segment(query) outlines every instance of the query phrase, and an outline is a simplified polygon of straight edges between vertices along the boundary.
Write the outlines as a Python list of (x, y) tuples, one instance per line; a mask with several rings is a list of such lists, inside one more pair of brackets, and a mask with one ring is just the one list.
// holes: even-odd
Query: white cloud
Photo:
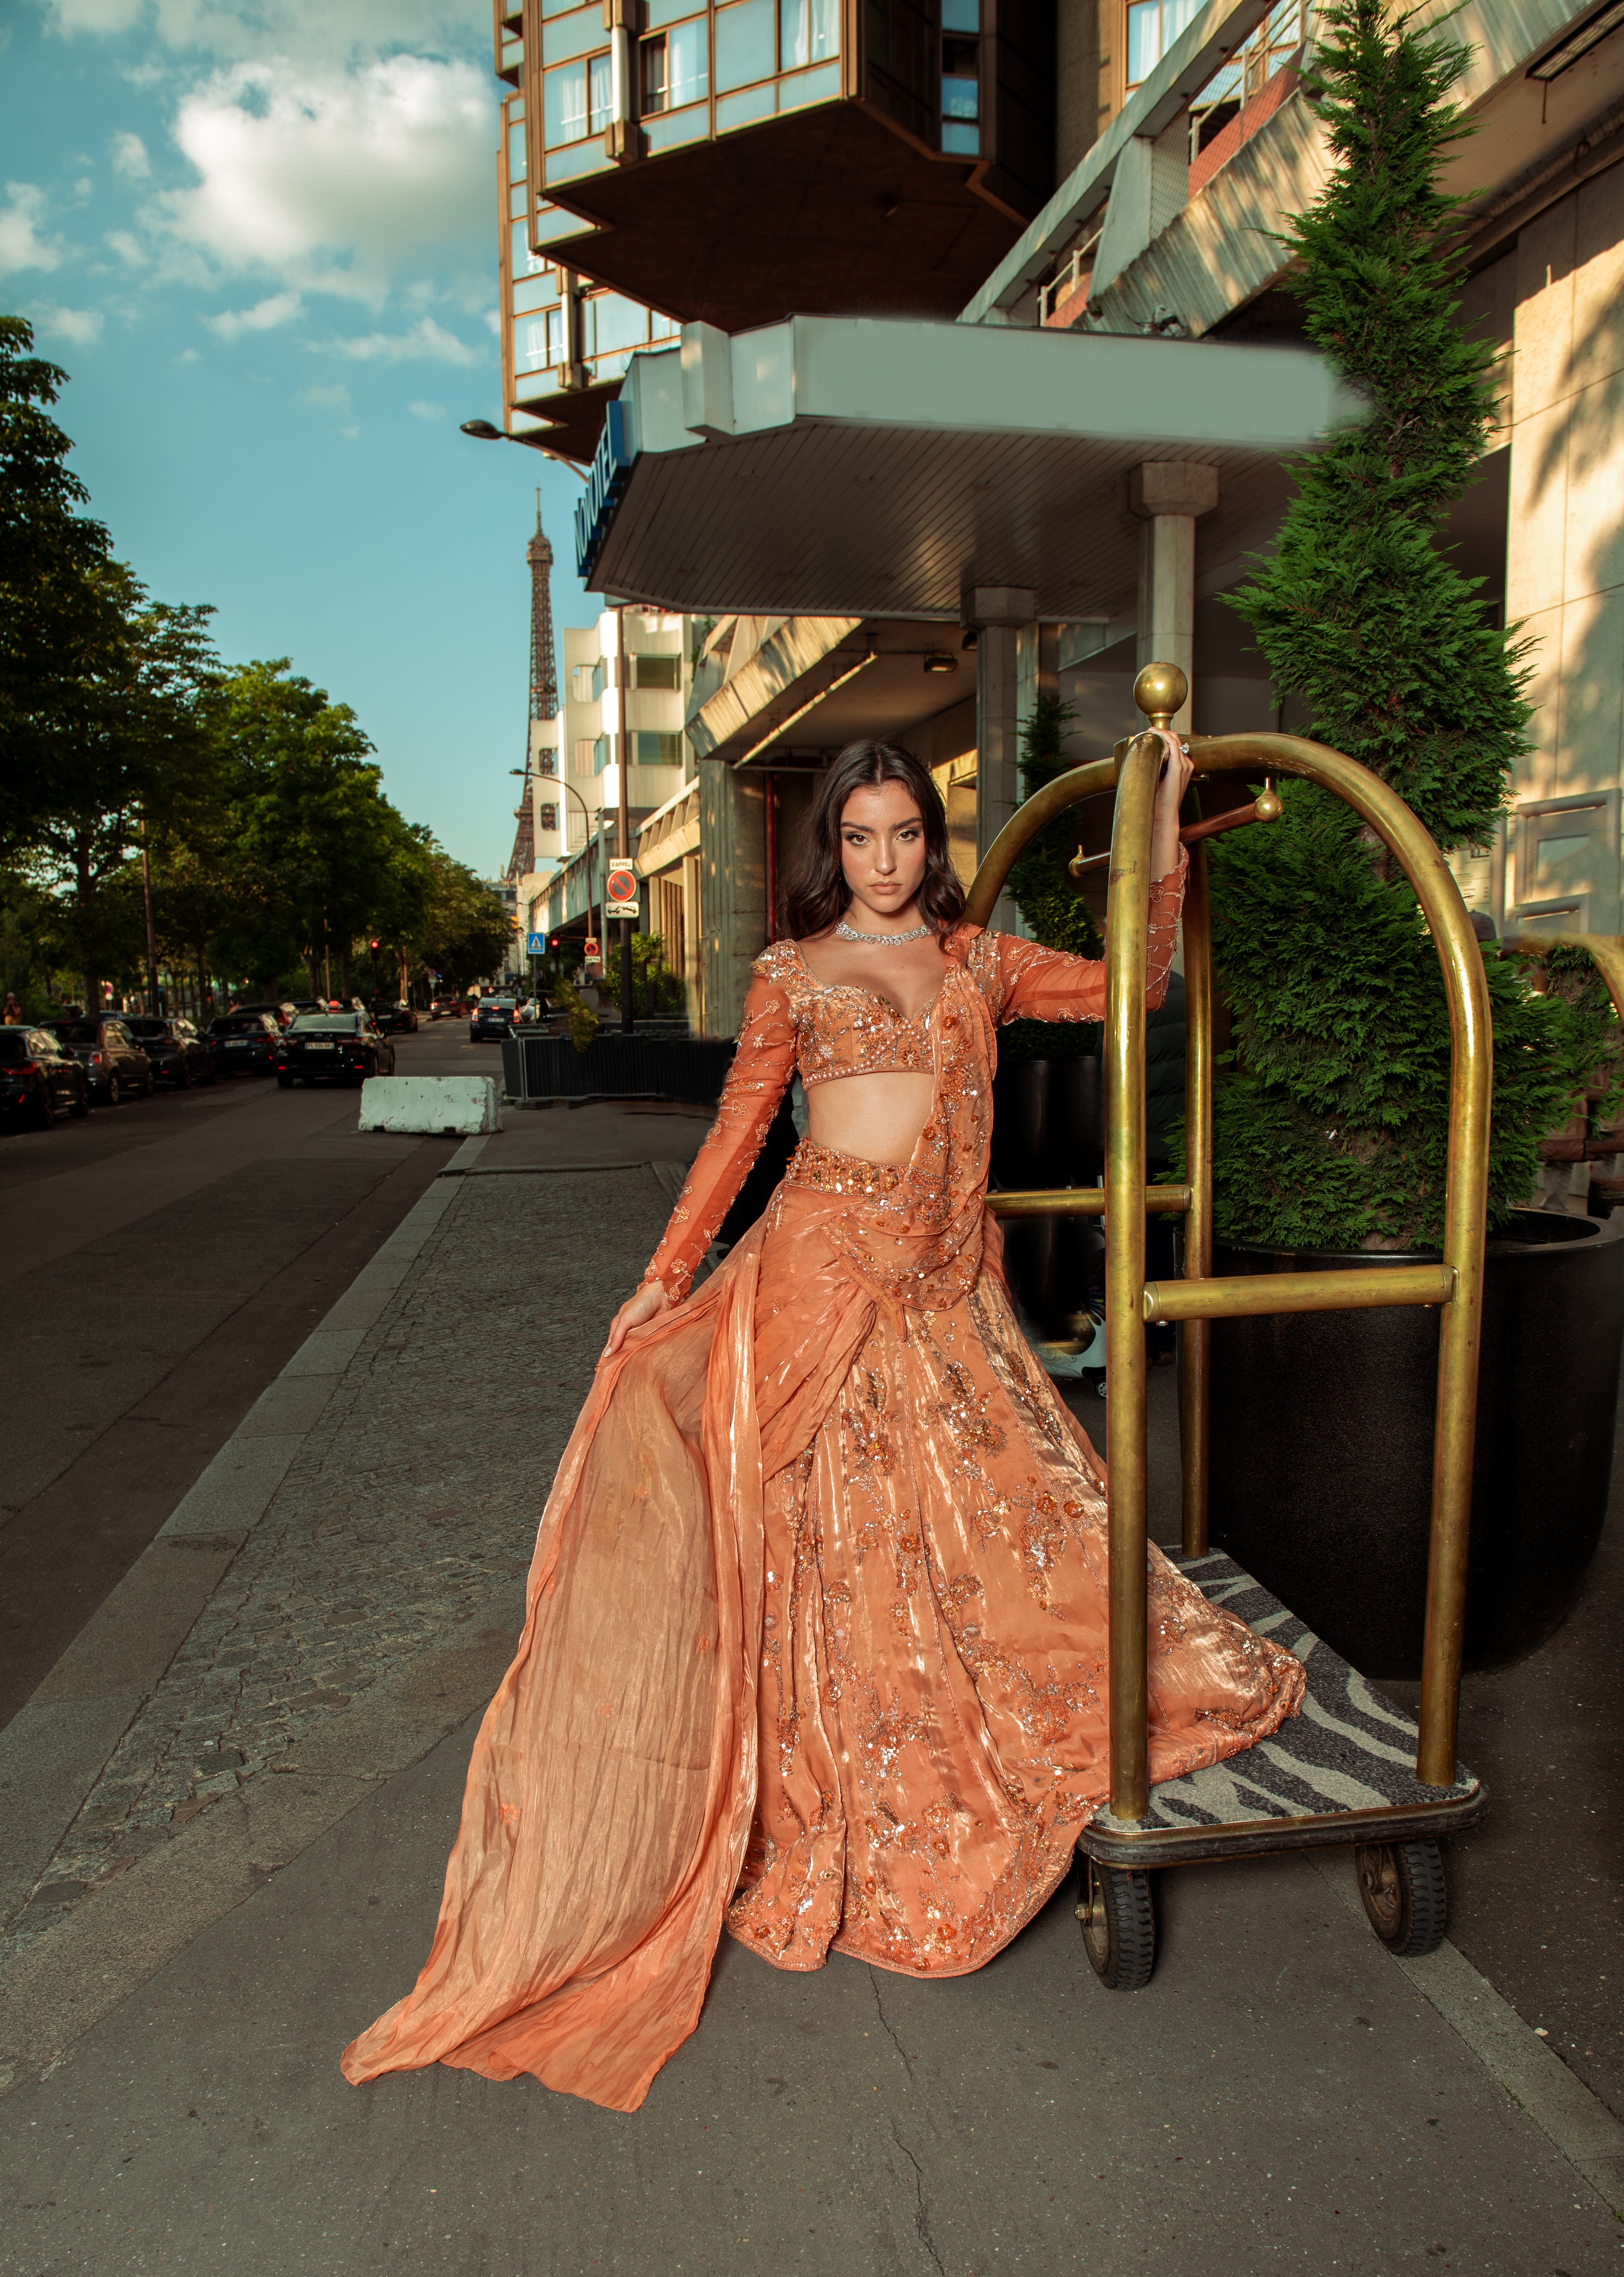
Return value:
[(43, 339), (58, 339), (80, 347), (95, 344), (102, 335), (103, 317), (99, 311), (73, 308), (56, 304), (36, 303), (27, 311), (37, 332)]
[(286, 292), (264, 298), (250, 308), (239, 311), (225, 311), (201, 318), (201, 322), (218, 338), (229, 343), (236, 340), (245, 332), (271, 330), (302, 314), (302, 303), (297, 293)]
[[(200, 53), (227, 61), (271, 54), (338, 58), (375, 53), (402, 45), (438, 45), (447, 41), (465, 43), (474, 13), (462, 0), (257, 0), (251, 7), (238, 0), (41, 0), (48, 31), (60, 36), (117, 37), (133, 32), (146, 32), (173, 50)], [(478, 27), (488, 38), (488, 21)]]
[(420, 400), (412, 401), (407, 407), (411, 415), (425, 421), (435, 422), (442, 420), (447, 415), (445, 407), (434, 403)]
[(348, 410), (351, 400), (347, 387), (341, 384), (330, 385), (308, 385), (302, 392), (302, 400), (314, 407)]
[(189, 364), (200, 361), (200, 353), (195, 347), (188, 346), (178, 354), (174, 360), (179, 364)]
[(144, 142), (139, 134), (129, 131), (118, 131), (110, 138), (110, 153), (114, 172), (127, 179), (143, 179), (150, 173), (150, 160)]
[(123, 230), (114, 230), (106, 233), (105, 241), (110, 249), (128, 267), (138, 268), (146, 265), (147, 256), (145, 249), (132, 232)]
[(34, 184), (11, 181), (6, 184), (6, 203), (0, 207), (0, 274), (33, 268), (49, 271), (57, 267), (63, 256), (60, 240), (42, 236), (41, 227), (46, 209), (46, 193)]
[(182, 98), (175, 119), (174, 138), (200, 176), (194, 187), (162, 195), (154, 215), (176, 240), (229, 271), (268, 271), (291, 289), (338, 293), (379, 308), (399, 275), (449, 270), (465, 277), (488, 272), (491, 234), (491, 154), (496, 133), (494, 102), (484, 72), (471, 63), (396, 55), (346, 69), (262, 60), (219, 69)]
[(414, 360), (437, 361), (465, 367), (483, 362), (485, 352), (467, 344), (426, 316), (405, 332), (391, 334), (377, 331), (364, 336), (308, 343), (313, 346), (328, 349), (353, 361), (396, 362)]

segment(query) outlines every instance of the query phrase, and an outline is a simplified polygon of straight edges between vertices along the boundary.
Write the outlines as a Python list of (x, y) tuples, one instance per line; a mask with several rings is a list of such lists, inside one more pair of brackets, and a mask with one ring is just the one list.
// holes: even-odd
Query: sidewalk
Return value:
[(475, 1721), (512, 1650), (535, 1521), (617, 1298), (641, 1274), (703, 1121), (596, 1108), (520, 1116), (495, 1139), (468, 1143), (323, 1323), (0, 1740), (0, 1887), (10, 1927), (0, 1970), (0, 2165), (10, 2182), (0, 2271), (566, 2271), (694, 2269), (988, 2273), (997, 2268), (1242, 2272), (1260, 2266), (1587, 2274), (1618, 2264), (1624, 2129), (1455, 1951), (1400, 1969), (1368, 1933), (1343, 1856), (1171, 1873), (1159, 1880), (1164, 1953), (1147, 1993), (1106, 1995), (1089, 1972), (1065, 1891), (1009, 1952), (975, 1977), (923, 1985), (839, 1959), (813, 1976), (782, 1976), (725, 1940), (705, 2019), (636, 2116), (621, 2119), (538, 2089), (436, 2070), (350, 2090), (336, 2070), (341, 2045), (408, 1985), (427, 1949)]

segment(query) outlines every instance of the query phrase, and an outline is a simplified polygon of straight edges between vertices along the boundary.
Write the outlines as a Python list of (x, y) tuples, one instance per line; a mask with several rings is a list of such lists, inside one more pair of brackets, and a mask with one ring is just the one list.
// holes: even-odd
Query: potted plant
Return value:
[[(1285, 234), (1309, 335), (1368, 399), (1369, 416), (1294, 467), (1296, 491), (1273, 552), (1234, 597), (1301, 732), (1355, 757), (1400, 791), (1445, 850), (1484, 846), (1493, 834), (1529, 720), (1522, 639), (1504, 628), (1435, 542), (1443, 514), (1468, 487), (1491, 428), (1493, 353), (1459, 328), (1454, 201), (1438, 188), (1440, 157), (1465, 130), (1450, 99), (1465, 57), (1371, 0), (1343, 0), (1325, 11), (1309, 92), (1328, 128), (1335, 164), (1318, 201)], [(1384, 1261), (1430, 1253), (1442, 1231), (1450, 1035), (1438, 961), (1408, 883), (1379, 841), (1330, 793), (1290, 781), (1278, 822), (1216, 841), (1210, 854), (1216, 963), (1232, 1014), (1232, 1052), (1215, 1100), (1217, 1270)], [(1568, 1609), (1598, 1534), (1608, 1481), (1624, 1320), (1624, 1250), (1610, 1225), (1530, 1211), (1542, 1135), (1564, 1123), (1600, 1068), (1609, 1093), (1618, 1032), (1604, 989), (1582, 952), (1552, 951), (1540, 992), (1523, 962), (1489, 949), (1486, 967), (1495, 1032), (1490, 1228), (1468, 1606), (1468, 1664), (1491, 1664), (1533, 1648)], [(1213, 1534), (1359, 1667), (1379, 1676), (1418, 1668), (1430, 1501), (1437, 1314), (1397, 1309), (1222, 1322), (1214, 1336)]]

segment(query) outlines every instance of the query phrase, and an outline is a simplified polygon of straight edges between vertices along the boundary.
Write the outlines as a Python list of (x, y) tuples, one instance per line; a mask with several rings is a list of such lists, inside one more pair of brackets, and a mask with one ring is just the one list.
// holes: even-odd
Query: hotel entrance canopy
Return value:
[(800, 317), (732, 337), (703, 324), (686, 327), (678, 346), (636, 354), (610, 416), (577, 516), (577, 568), (591, 589), (618, 599), (683, 613), (877, 615), (959, 622), (968, 587), (1029, 588), (1043, 621), (1097, 615), (1136, 579), (1141, 525), (1127, 509), (1127, 475), (1143, 461), (1194, 461), (1217, 470), (1222, 521), (1243, 532), (1281, 498), (1281, 456), (1312, 445), (1361, 407), (1319, 356), (1299, 348), (898, 320)]

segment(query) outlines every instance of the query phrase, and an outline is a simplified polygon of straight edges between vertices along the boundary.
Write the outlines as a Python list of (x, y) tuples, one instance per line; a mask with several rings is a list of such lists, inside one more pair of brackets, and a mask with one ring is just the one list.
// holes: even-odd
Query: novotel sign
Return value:
[(604, 428), (588, 476), (587, 486), (574, 510), (577, 574), (584, 582), (590, 576), (637, 455), (629, 446), (630, 422), (627, 407), (618, 399), (607, 403)]

